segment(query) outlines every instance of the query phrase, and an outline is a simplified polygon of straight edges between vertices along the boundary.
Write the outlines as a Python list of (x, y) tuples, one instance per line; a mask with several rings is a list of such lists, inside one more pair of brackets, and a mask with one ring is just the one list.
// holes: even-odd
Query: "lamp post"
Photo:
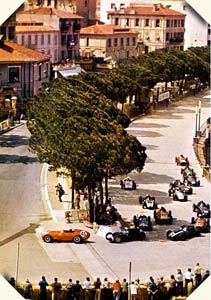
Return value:
[(198, 131), (200, 131), (200, 124), (201, 110), (201, 100), (199, 100), (198, 107)]
[(195, 121), (195, 137), (197, 137), (197, 133), (198, 119), (198, 106), (196, 106), (196, 110), (195, 115), (196, 116)]

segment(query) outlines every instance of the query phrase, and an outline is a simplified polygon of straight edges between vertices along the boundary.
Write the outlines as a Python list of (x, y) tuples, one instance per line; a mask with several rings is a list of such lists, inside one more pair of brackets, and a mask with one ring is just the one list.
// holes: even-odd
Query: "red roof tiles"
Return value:
[(121, 32), (130, 33), (129, 30), (130, 29), (124, 28), (118, 25), (106, 24), (98, 24), (83, 28), (80, 30), (80, 34), (104, 34), (104, 35), (108, 34), (123, 33)]
[(69, 12), (57, 9), (46, 7), (39, 7), (41, 8), (32, 9), (19, 12), (19, 14), (25, 14), (42, 15), (54, 15), (59, 17), (63, 19), (82, 19), (84, 18), (78, 15), (74, 14), (73, 14)]
[(41, 53), (35, 50), (13, 43), (9, 41), (4, 41), (4, 45), (0, 46), (0, 64), (5, 63), (10, 63), (8, 64), (15, 63), (39, 62), (44, 61), (50, 59), (50, 55)]
[(20, 25), (16, 26), (16, 33), (27, 32), (57, 32), (59, 31), (51, 26), (47, 26), (43, 25), (41, 26), (37, 25), (33, 26), (30, 26), (26, 25), (28, 26), (23, 25), (19, 26)]

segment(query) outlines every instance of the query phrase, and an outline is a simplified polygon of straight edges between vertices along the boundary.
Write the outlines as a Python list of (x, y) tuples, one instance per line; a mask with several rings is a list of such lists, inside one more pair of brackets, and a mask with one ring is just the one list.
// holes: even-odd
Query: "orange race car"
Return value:
[(63, 242), (67, 241), (77, 243), (77, 244), (82, 242), (86, 240), (90, 237), (90, 233), (87, 231), (80, 229), (73, 229), (72, 228), (68, 229), (59, 231), (48, 231), (42, 234), (42, 236), (41, 236), (44, 242), (49, 243), (56, 241), (59, 242)]

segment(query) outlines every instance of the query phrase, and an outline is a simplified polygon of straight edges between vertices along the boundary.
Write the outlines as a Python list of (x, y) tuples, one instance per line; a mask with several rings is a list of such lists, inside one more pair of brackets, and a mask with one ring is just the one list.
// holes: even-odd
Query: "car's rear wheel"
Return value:
[(44, 241), (47, 243), (51, 243), (53, 240), (51, 236), (49, 235), (45, 235), (44, 237)]
[(108, 232), (105, 237), (107, 238), (105, 239), (111, 242), (113, 241), (113, 236), (112, 232)]
[(74, 235), (73, 242), (77, 244), (78, 244), (82, 242), (82, 238), (80, 236), (76, 235), (75, 237)]
[(121, 236), (118, 236), (118, 235), (114, 237), (114, 242), (117, 243), (121, 243), (122, 241), (122, 240)]

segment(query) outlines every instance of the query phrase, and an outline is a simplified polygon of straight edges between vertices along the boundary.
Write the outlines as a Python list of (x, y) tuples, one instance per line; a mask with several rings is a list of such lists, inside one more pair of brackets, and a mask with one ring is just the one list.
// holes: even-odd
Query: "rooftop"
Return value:
[(44, 54), (37, 51), (14, 43), (9, 41), (5, 41), (3, 45), (0, 46), (0, 64), (5, 63), (10, 63), (8, 64), (15, 63), (39, 62), (44, 61), (50, 59), (50, 55)]
[(27, 32), (56, 32), (59, 31), (51, 26), (41, 25), (43, 26), (39, 25), (29, 26), (18, 25), (17, 27), (16, 25), (16, 33)]
[(40, 15), (52, 15), (57, 16), (63, 19), (82, 19), (84, 18), (76, 14), (73, 14), (69, 12), (53, 8), (45, 7), (39, 7), (41, 8), (31, 9), (19, 12), (19, 14), (23, 14)]
[(128, 33), (132, 33), (128, 28), (124, 28), (118, 25), (106, 24), (97, 24), (95, 25), (90, 26), (83, 28), (81, 28), (80, 33), (81, 34), (99, 34), (103, 35), (112, 34), (123, 33), (121, 32)]

